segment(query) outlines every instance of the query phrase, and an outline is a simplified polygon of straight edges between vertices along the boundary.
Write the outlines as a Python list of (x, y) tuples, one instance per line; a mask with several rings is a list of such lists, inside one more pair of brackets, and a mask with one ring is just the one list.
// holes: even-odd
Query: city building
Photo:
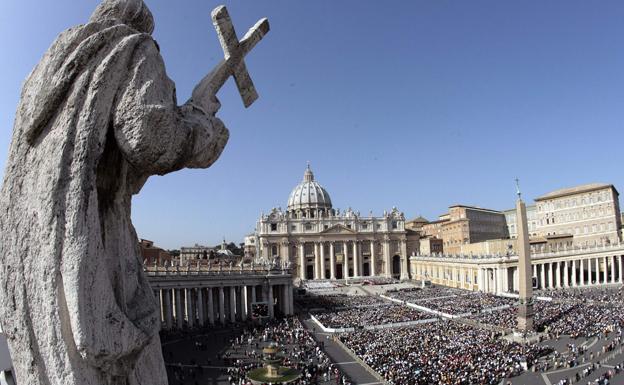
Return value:
[(303, 280), (356, 278), (376, 276), (408, 278), (408, 255), (419, 249), (408, 250), (408, 245), (417, 245), (418, 232), (406, 231), (404, 214), (394, 208), (381, 216), (363, 215), (349, 208), (343, 211), (334, 208), (329, 193), (314, 178), (313, 173), (308, 164), (303, 179), (291, 192), (286, 210), (274, 208), (267, 214), (262, 214), (256, 225), (255, 232), (245, 238), (245, 254), (258, 260), (271, 261), (278, 259), (291, 262), (294, 276)]
[(452, 254), (461, 252), (462, 245), (493, 239), (507, 238), (508, 234), (505, 216), (502, 212), (483, 208), (463, 205), (455, 205), (449, 207), (449, 212), (440, 216), (438, 221), (423, 224), (422, 229), (424, 236), (442, 239), (444, 252)]
[[(532, 237), (538, 236), (537, 230), (538, 224), (537, 210), (536, 205), (526, 205), (527, 214), (529, 235)], [(505, 216), (508, 232), (509, 238), (516, 239), (518, 232), (516, 222), (516, 212), (515, 207), (514, 209), (504, 210), (503, 213)]]
[(172, 258), (171, 254), (167, 251), (161, 248), (154, 246), (154, 242), (149, 240), (144, 239), (140, 239), (139, 245), (144, 264), (150, 265), (155, 263), (160, 265), (167, 261), (170, 262)]
[(555, 247), (570, 246), (587, 246), (617, 243), (620, 241), (621, 215), (619, 205), (619, 193), (612, 184), (593, 183), (554, 191), (536, 198), (537, 236), (545, 238), (550, 245)]
[(235, 253), (228, 249), (228, 244), (224, 238), (221, 245), (217, 247), (213, 247), (196, 244), (193, 246), (183, 246), (180, 250), (180, 263), (184, 265), (188, 262), (192, 262), (199, 259), (209, 259), (218, 258), (236, 261), (241, 258), (235, 254)]

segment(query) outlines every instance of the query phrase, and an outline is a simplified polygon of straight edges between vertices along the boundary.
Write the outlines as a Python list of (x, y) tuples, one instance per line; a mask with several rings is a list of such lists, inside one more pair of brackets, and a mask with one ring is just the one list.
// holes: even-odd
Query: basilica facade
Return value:
[(329, 194), (315, 179), (309, 164), (304, 173), (303, 181), (294, 188), (289, 196), (286, 211), (275, 207), (267, 214), (262, 214), (257, 222), (255, 232), (245, 238), (245, 256), (260, 260), (272, 260), (289, 261), (294, 276), (304, 280), (343, 279), (362, 278), (379, 276), (409, 279), (408, 255), (411, 254), (412, 244), (417, 243), (417, 233), (405, 229), (405, 216), (395, 208), (379, 217), (364, 216), (350, 208), (341, 212), (333, 207)]

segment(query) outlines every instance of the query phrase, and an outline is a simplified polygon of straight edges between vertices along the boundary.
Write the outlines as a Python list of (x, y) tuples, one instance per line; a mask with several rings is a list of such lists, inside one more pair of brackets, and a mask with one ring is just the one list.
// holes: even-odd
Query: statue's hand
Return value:
[(225, 62), (223, 61), (201, 80), (193, 90), (191, 98), (187, 103), (202, 109), (207, 114), (214, 116), (221, 106), (216, 94), (223, 84), (229, 75), (229, 70)]

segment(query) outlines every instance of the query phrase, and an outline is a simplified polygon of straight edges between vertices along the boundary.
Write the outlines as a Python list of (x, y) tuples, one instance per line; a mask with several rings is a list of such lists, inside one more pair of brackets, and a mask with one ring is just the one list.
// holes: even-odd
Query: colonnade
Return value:
[(558, 261), (533, 262), (533, 277), (537, 280), (538, 288), (545, 288), (549, 289), (567, 287), (589, 286), (594, 285), (623, 283), (624, 276), (623, 271), (623, 255), (611, 255), (609, 256), (600, 256), (569, 259)]
[[(517, 258), (512, 259), (507, 257), (477, 258), (468, 257), (414, 256), (410, 258), (414, 277), (418, 279), (430, 280), (435, 283), (448, 286), (494, 293), (517, 292), (519, 287), (519, 278), (517, 264)], [(620, 254), (611, 255), (607, 254), (581, 254), (550, 258), (532, 258), (532, 273), (536, 286), (540, 289), (551, 289), (575, 287), (583, 287), (608, 284), (624, 284), (624, 255)]]
[(240, 322), (260, 317), (273, 318), (278, 312), (283, 315), (290, 315), (294, 314), (293, 295), (293, 285), (291, 279), (282, 279), (275, 283), (270, 280), (247, 280), (247, 282), (238, 282), (226, 278), (224, 282), (210, 282), (208, 277), (204, 276), (205, 281), (201, 282), (197, 280), (183, 284), (179, 282), (166, 282), (160, 277), (157, 283), (151, 282), (155, 297), (159, 307), (163, 329), (179, 329)]

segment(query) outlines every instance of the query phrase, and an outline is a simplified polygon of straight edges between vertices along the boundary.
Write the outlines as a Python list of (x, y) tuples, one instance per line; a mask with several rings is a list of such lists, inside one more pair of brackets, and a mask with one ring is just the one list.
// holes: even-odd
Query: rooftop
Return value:
[(602, 189), (607, 188), (615, 188), (612, 184), (596, 183), (591, 183), (573, 187), (560, 189), (550, 192), (539, 197), (534, 200), (539, 201), (544, 200), (571, 195), (593, 191)]

